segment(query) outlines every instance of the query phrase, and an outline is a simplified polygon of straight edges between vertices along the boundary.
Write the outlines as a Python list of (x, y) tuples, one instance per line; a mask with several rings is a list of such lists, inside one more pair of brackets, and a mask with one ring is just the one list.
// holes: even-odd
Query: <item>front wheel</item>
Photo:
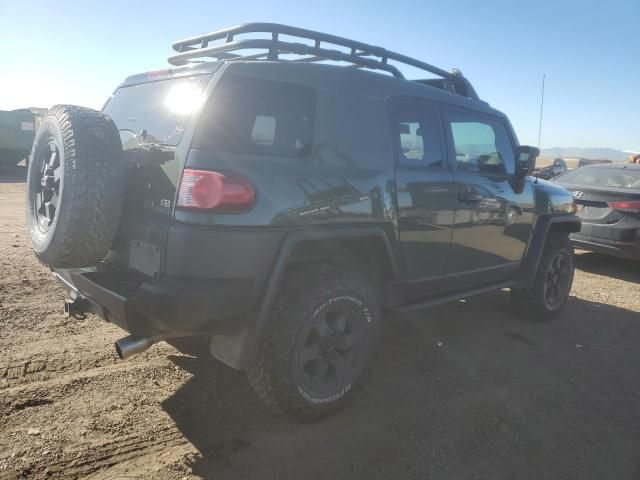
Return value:
[(275, 307), (269, 331), (248, 371), (249, 381), (260, 398), (277, 410), (301, 421), (316, 420), (339, 410), (350, 400), (362, 384), (370, 367), (380, 333), (381, 315), (373, 290), (365, 279), (356, 273), (329, 265), (306, 266), (292, 271), (287, 275)]
[(551, 232), (548, 237), (540, 264), (537, 271), (533, 286), (530, 290), (512, 290), (512, 301), (517, 310), (523, 315), (533, 320), (540, 321), (550, 320), (556, 316), (567, 301), (574, 277), (574, 250), (567, 233)]

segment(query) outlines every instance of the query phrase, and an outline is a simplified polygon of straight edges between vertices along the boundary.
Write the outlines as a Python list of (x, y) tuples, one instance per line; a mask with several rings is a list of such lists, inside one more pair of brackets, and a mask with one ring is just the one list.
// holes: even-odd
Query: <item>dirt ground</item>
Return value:
[(112, 343), (124, 333), (92, 315), (82, 321), (63, 316), (64, 293), (32, 255), (24, 227), (24, 185), (21, 171), (0, 173), (0, 478), (182, 479), (187, 478), (236, 479), (268, 478), (277, 479), (406, 478), (429, 479), (639, 479), (640, 469), (640, 265), (580, 252), (572, 295), (560, 318), (549, 324), (531, 324), (512, 315), (505, 291), (433, 309), (409, 319), (388, 318), (383, 345), (367, 386), (351, 406), (334, 417), (315, 424), (297, 424), (270, 412), (254, 397), (244, 376), (203, 355), (181, 352), (163, 343), (128, 361), (117, 360)]

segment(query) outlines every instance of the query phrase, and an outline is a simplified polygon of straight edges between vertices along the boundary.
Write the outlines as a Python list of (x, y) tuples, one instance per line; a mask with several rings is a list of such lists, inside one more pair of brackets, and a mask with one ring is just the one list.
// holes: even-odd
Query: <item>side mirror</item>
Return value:
[(541, 151), (537, 147), (527, 146), (519, 146), (516, 150), (516, 155), (515, 176), (524, 177), (533, 171), (535, 167), (535, 162)]

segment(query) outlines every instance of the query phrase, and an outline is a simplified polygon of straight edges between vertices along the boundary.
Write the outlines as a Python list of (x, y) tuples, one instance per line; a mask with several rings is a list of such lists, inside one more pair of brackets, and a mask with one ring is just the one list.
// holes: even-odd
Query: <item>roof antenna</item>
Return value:
[(541, 134), (542, 126), (543, 112), (544, 98), (545, 82), (545, 78), (546, 74), (543, 74), (542, 83), (541, 101), (540, 110), (539, 126), (538, 143), (538, 148), (541, 148)]

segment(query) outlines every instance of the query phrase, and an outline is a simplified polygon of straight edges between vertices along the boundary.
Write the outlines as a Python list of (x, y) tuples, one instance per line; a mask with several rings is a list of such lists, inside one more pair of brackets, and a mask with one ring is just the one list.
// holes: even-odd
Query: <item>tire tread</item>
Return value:
[(313, 421), (327, 416), (342, 408), (361, 387), (374, 359), (374, 354), (369, 357), (363, 374), (347, 393), (338, 400), (326, 404), (314, 405), (301, 401), (300, 397), (292, 393), (293, 387), (287, 374), (288, 360), (282, 353), (293, 347), (297, 332), (304, 325), (295, 319), (306, 318), (313, 314), (315, 306), (311, 299), (320, 294), (331, 294), (335, 292), (356, 292), (361, 298), (366, 300), (374, 318), (374, 345), (380, 332), (380, 313), (372, 289), (364, 279), (356, 273), (327, 264), (318, 264), (311, 267), (307, 265), (294, 268), (287, 273), (274, 307), (270, 326), (247, 372), (249, 382), (259, 398), (274, 410), (302, 421)]
[[(121, 216), (124, 193), (124, 158), (117, 128), (111, 119), (100, 112), (83, 107), (68, 105), (56, 105), (49, 110), (46, 118), (57, 124), (62, 134), (64, 158), (63, 187), (60, 199), (58, 216), (51, 239), (44, 249), (35, 252), (41, 262), (55, 268), (72, 268), (93, 266), (102, 260), (113, 242)], [(33, 213), (28, 211), (29, 230), (32, 236), (40, 234)], [(38, 142), (43, 139), (39, 134), (34, 145), (34, 153)], [(29, 174), (29, 181), (33, 183), (33, 177)]]

